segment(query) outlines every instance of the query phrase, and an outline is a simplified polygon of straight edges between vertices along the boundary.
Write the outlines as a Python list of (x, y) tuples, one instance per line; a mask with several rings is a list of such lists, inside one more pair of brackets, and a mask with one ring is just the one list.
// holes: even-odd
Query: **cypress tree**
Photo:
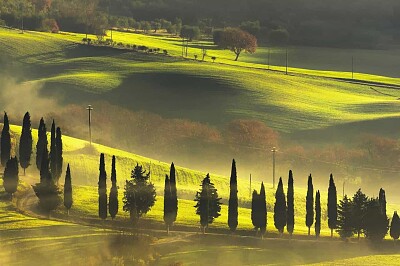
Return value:
[(64, 188), (64, 205), (67, 210), (67, 214), (69, 215), (69, 211), (71, 208), (73, 203), (72, 190), (71, 175), (70, 170), (70, 166), (68, 163), (65, 177)]
[(150, 175), (151, 174), (142, 169), (144, 168), (137, 164), (133, 170), (131, 174), (131, 180), (126, 180), (123, 202), (124, 202), (123, 210), (130, 213), (130, 218), (134, 225), (136, 224), (142, 215), (150, 211), (156, 200), (156, 193), (154, 185), (149, 181)]
[(317, 239), (320, 235), (321, 227), (321, 209), (320, 198), (320, 194), (319, 189), (316, 193), (315, 206), (315, 232)]
[(387, 234), (389, 225), (389, 221), (386, 216), (382, 213), (380, 204), (378, 199), (371, 199), (368, 203), (366, 213), (364, 219), (364, 233), (367, 239), (378, 242), (382, 240)]
[(352, 220), (354, 229), (357, 234), (358, 239), (360, 239), (360, 235), (363, 231), (365, 229), (364, 218), (366, 214), (368, 201), (368, 197), (362, 192), (360, 188), (355, 194), (353, 197), (352, 202)]
[(259, 210), (258, 211), (259, 199), (259, 195), (257, 191), (255, 190), (253, 190), (252, 196), (251, 213), (251, 217), (252, 223), (256, 231), (257, 232), (260, 227), (258, 216)]
[(287, 198), (287, 231), (289, 232), (290, 236), (292, 236), (294, 229), (295, 220), (294, 219), (294, 183), (292, 170), (290, 170), (289, 173), (288, 183)]
[(261, 236), (262, 238), (264, 234), (265, 234), (267, 225), (267, 216), (266, 197), (265, 188), (263, 183), (262, 181), (261, 185), (258, 204), (259, 202), (258, 212), (259, 212), (258, 216), (260, 220), (259, 221)]
[(222, 199), (218, 197), (217, 189), (213, 186), (215, 185), (210, 181), (209, 173), (202, 181), (201, 190), (197, 192), (195, 200), (197, 203), (195, 206), (196, 210), (196, 214), (200, 216), (200, 223), (203, 230), (204, 234), (206, 229), (214, 220), (214, 219), (220, 216), (221, 204), (220, 200)]
[(382, 213), (386, 218), (387, 216), (386, 205), (386, 201), (385, 190), (384, 190), (381, 188), (379, 192), (379, 202), (381, 209)]
[(399, 239), (400, 235), (400, 219), (397, 213), (397, 211), (395, 211), (393, 215), (390, 227), (390, 235), (394, 240), (395, 241)]
[(314, 217), (314, 209), (313, 188), (312, 177), (310, 173), (308, 180), (308, 187), (306, 199), (306, 225), (308, 228), (308, 235), (310, 235), (310, 229), (313, 223)]
[(112, 162), (111, 179), (112, 185), (109, 196), (109, 213), (113, 220), (115, 218), (118, 212), (118, 206), (119, 208), (118, 199), (118, 188), (117, 184), (116, 165), (116, 159), (114, 155), (112, 158)]
[(287, 216), (287, 212), (286, 201), (283, 187), (282, 178), (280, 178), (279, 181), (275, 196), (274, 217), (274, 223), (276, 228), (279, 232), (281, 236), (282, 235), (284, 231), (284, 227), (286, 226)]
[(41, 165), (44, 149), (45, 151), (45, 147), (47, 151), (47, 148), (48, 143), (47, 136), (47, 132), (46, 125), (45, 125), (43, 117), (42, 117), (40, 121), (40, 122), (38, 130), (38, 141), (36, 147), (36, 165), (38, 170), (40, 171), (41, 169)]
[(56, 209), (59, 205), (61, 201), (60, 194), (62, 193), (58, 189), (54, 182), (54, 180), (49, 169), (49, 159), (47, 149), (47, 145), (42, 154), (42, 158), (41, 162), (42, 166), (40, 172), (40, 182), (33, 186), (36, 195), (39, 199), (39, 206), (49, 214), (50, 214), (50, 211)]
[(63, 152), (62, 133), (60, 127), (57, 127), (56, 132), (55, 145), (56, 143), (56, 156), (55, 161), (56, 159), (56, 175), (55, 177), (58, 185), (58, 181), (62, 174), (63, 162)]
[(6, 192), (10, 194), (10, 195), (12, 199), (12, 196), (17, 190), (19, 179), (18, 161), (16, 157), (12, 157), (14, 158), (9, 159), (7, 163), (4, 171), (3, 180), (3, 185), (5, 189)]
[(20, 164), (24, 171), (24, 176), (26, 170), (30, 165), (31, 156), (32, 152), (32, 138), (31, 123), (30, 116), (29, 112), (26, 112), (23, 119), (23, 125), (20, 140), (19, 150)]
[(337, 223), (337, 192), (333, 177), (331, 173), (330, 178), (328, 192), (328, 202), (327, 206), (328, 216), (328, 225), (331, 230), (331, 237), (333, 237), (333, 231), (336, 227)]
[(9, 121), (6, 111), (4, 114), (4, 122), (2, 131), (1, 135), (0, 146), (0, 156), (1, 164), (2, 166), (6, 166), (6, 164), (10, 158), (11, 156), (11, 138), (9, 130), (10, 130), (9, 125)]
[(338, 213), (337, 224), (336, 230), (342, 239), (344, 239), (353, 236), (354, 228), (353, 230), (352, 215), (352, 206), (353, 204), (349, 198), (345, 195), (344, 199), (339, 201), (338, 209)]
[(164, 221), (166, 225), (167, 229), (167, 233), (169, 234), (169, 230), (173, 223), (173, 208), (171, 200), (172, 196), (171, 189), (171, 183), (169, 178), (167, 174), (165, 179), (164, 194)]
[(170, 173), (169, 178), (170, 178), (171, 194), (171, 204), (170, 202), (171, 207), (172, 217), (171, 215), (172, 224), (176, 221), (178, 209), (178, 202), (177, 191), (176, 176), (176, 172), (175, 167), (173, 162), (172, 161), (170, 169)]
[(49, 172), (51, 176), (51, 174), (49, 168), (49, 161), (47, 145), (43, 148), (41, 161), (40, 174), (40, 181), (41, 183), (45, 183), (46, 182), (48, 177), (49, 177)]
[(57, 165), (58, 167), (57, 160), (57, 155), (56, 136), (56, 132), (55, 121), (53, 120), (51, 128), (50, 150), (50, 156), (49, 154), (50, 162), (50, 169), (52, 176), (55, 180), (57, 183), (58, 179), (57, 178), (58, 170)]
[(102, 220), (107, 218), (107, 192), (106, 179), (107, 177), (105, 167), (105, 160), (104, 155), (102, 152), (100, 156), (99, 173), (98, 189), (99, 201), (99, 216)]
[(238, 224), (238, 199), (237, 192), (238, 194), (237, 185), (237, 177), (236, 164), (234, 159), (233, 158), (232, 165), (230, 181), (230, 195), (229, 199), (228, 216), (228, 226), (233, 233), (236, 229)]

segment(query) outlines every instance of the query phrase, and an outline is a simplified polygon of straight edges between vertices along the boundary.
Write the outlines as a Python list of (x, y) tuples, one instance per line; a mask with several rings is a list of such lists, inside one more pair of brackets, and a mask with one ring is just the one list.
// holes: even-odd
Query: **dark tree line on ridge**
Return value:
[[(334, 229), (343, 238), (350, 238), (356, 233), (358, 240), (363, 233), (367, 239), (374, 241), (382, 240), (387, 234), (390, 228), (390, 236), (396, 241), (400, 235), (400, 218), (395, 211), (389, 225), (389, 220), (387, 216), (386, 199), (386, 193), (381, 187), (378, 198), (369, 198), (360, 189), (350, 198), (346, 195), (337, 204), (337, 192), (332, 173), (329, 180), (327, 212), (328, 222), (332, 238)], [(36, 165), (40, 172), (40, 182), (32, 186), (39, 200), (39, 206), (49, 214), (61, 204), (61, 192), (58, 185), (63, 166), (61, 129), (56, 127), (54, 120), (51, 127), (50, 152), (48, 146), (46, 126), (42, 117), (39, 125), (36, 155)], [(30, 116), (27, 112), (24, 117), (19, 149), (20, 161), (15, 157), (11, 157), (11, 140), (9, 120), (5, 112), (0, 142), (0, 152), (1, 162), (5, 161), (5, 167), (3, 179), (3, 185), (6, 191), (11, 197), (17, 190), (19, 179), (19, 164), (24, 170), (29, 167), (32, 150), (32, 136)], [(156, 200), (156, 191), (154, 186), (149, 180), (151, 175), (138, 164), (132, 171), (130, 180), (126, 180), (123, 201), (123, 210), (129, 212), (131, 221), (136, 224), (142, 216), (152, 209)], [(208, 173), (201, 183), (201, 189), (195, 194), (196, 212), (200, 218), (200, 223), (203, 233), (215, 219), (221, 215), (221, 199)], [(285, 194), (281, 177), (275, 194), (274, 217), (274, 225), (281, 236), (286, 225), (288, 233), (292, 236), (295, 224), (294, 215), (294, 183), (293, 172), (289, 171), (287, 198)], [(100, 219), (107, 219), (108, 212), (113, 220), (119, 212), (116, 164), (116, 157), (112, 156), (111, 179), (112, 187), (107, 201), (107, 176), (105, 168), (105, 156), (101, 153), (99, 169), (99, 215)], [(178, 202), (175, 164), (171, 163), (169, 176), (166, 174), (164, 193), (164, 221), (168, 232), (176, 220), (178, 212)], [(306, 198), (306, 224), (309, 233), (314, 223), (316, 237), (319, 237), (321, 230), (321, 206), (319, 189), (315, 195), (310, 173)], [(267, 213), (265, 185), (261, 183), (260, 192), (253, 190), (251, 217), (254, 227), (261, 237), (265, 234), (267, 226)], [(230, 182), (230, 191), (227, 222), (231, 232), (236, 232), (238, 225), (238, 191), (236, 163), (233, 159), (232, 164)], [(64, 205), (68, 214), (73, 204), (70, 164), (67, 165), (64, 186)]]

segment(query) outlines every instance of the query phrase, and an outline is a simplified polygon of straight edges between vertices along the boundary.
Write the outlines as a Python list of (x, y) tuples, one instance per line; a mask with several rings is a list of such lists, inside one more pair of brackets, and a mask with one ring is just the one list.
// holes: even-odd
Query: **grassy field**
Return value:
[[(148, 169), (151, 161), (151, 180), (157, 189), (157, 200), (155, 205), (152, 209), (144, 218), (162, 225), (163, 221), (163, 192), (165, 175), (169, 173), (169, 164), (156, 161), (140, 156), (94, 143), (91, 149), (86, 141), (64, 136), (63, 140), (64, 158), (64, 169), (68, 162), (71, 166), (72, 179), (74, 186), (74, 205), (70, 213), (79, 217), (98, 218), (98, 193), (97, 189), (99, 154), (104, 152), (106, 159), (106, 169), (110, 175), (112, 154), (116, 156), (117, 179), (119, 184), (119, 197), (120, 207), (117, 220), (128, 220), (128, 214), (122, 211), (123, 188), (126, 180), (130, 178), (130, 173), (137, 163)], [(179, 210), (176, 224), (184, 226), (197, 227), (200, 219), (195, 213), (195, 204), (193, 200), (206, 173), (176, 166), (177, 174), (177, 185), (179, 201)], [(238, 193), (240, 205), (239, 212), (239, 230), (252, 230), (250, 187), (248, 181), (240, 176), (240, 168), (239, 166)], [(229, 196), (229, 177), (211, 174), (211, 180), (215, 185), (223, 202), (221, 216), (217, 218), (211, 227), (221, 229), (227, 229), (227, 215), (228, 211), (227, 204)], [(305, 209), (306, 183), (302, 184), (296, 183), (296, 174), (295, 177), (295, 234), (306, 235), (308, 230), (305, 224)], [(276, 232), (273, 221), (273, 208), (275, 200), (274, 195), (275, 191), (270, 183), (266, 183), (266, 193), (268, 209), (268, 232)], [(327, 225), (327, 187), (319, 187), (315, 186), (314, 190), (321, 190), (322, 224), (321, 235), (326, 236), (330, 235), (330, 231)], [(14, 136), (18, 139), (21, 130), (20, 126), (10, 126)], [(387, 207), (389, 215), (399, 207), (389, 202)], [(260, 189), (260, 181), (253, 181), (252, 189)], [(39, 180), (39, 176), (33, 167), (27, 169)], [(286, 193), (286, 179), (284, 178), (284, 189)], [(108, 188), (112, 187), (108, 178)], [(58, 212), (64, 213), (63, 207)], [(230, 165), (225, 166), (230, 170)], [(34, 137), (37, 131), (33, 131)], [(63, 179), (59, 182), (63, 185)], [(328, 176), (326, 182), (328, 186)]]
[[(135, 111), (142, 110), (159, 114), (164, 117), (185, 118), (218, 126), (238, 118), (250, 118), (265, 121), (270, 126), (278, 130), (288, 132), (305, 129), (317, 129), (345, 123), (395, 117), (399, 117), (400, 90), (380, 88), (376, 91), (365, 85), (360, 85), (313, 77), (284, 75), (280, 73), (261, 70), (267, 66), (243, 62), (232, 62), (229, 51), (209, 50), (210, 55), (215, 52), (222, 64), (181, 59), (177, 57), (180, 51), (180, 43), (176, 40), (165, 37), (156, 37), (137, 34), (113, 32), (116, 41), (147, 45), (168, 50), (173, 57), (146, 54), (108, 48), (92, 47), (77, 44), (84, 36), (77, 34), (54, 34), (31, 32), (20, 34), (15, 31), (0, 29), (0, 55), (20, 63), (20, 72), (24, 73), (22, 81), (43, 86), (44, 92), (53, 95), (64, 103), (86, 104), (94, 100), (103, 100)], [(301, 71), (315, 75), (321, 75), (345, 78), (347, 74), (340, 72), (315, 72), (311, 70), (292, 70), (291, 72)], [(376, 81), (398, 84), (400, 79), (381, 77), (375, 77)], [(194, 47), (191, 51), (197, 53)], [(369, 76), (364, 77), (369, 80)]]

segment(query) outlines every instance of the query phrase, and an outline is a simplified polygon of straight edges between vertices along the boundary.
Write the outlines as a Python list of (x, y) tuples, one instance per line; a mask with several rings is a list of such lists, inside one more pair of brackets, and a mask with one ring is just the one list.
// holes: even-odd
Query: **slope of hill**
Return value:
[[(382, 87), (377, 92), (366, 85), (354, 84), (327, 79), (304, 76), (294, 76), (257, 69), (258, 65), (246, 63), (233, 64), (231, 60), (222, 58), (230, 56), (228, 51), (209, 50), (219, 54), (222, 64), (180, 59), (176, 57), (139, 53), (126, 50), (103, 47), (89, 47), (78, 43), (82, 36), (77, 34), (52, 34), (33, 32), (22, 34), (13, 31), (0, 29), (0, 55), (16, 63), (21, 74), (17, 79), (43, 86), (43, 93), (56, 95), (63, 103), (85, 104), (94, 100), (105, 100), (111, 103), (137, 111), (142, 110), (160, 114), (165, 117), (185, 118), (218, 126), (237, 118), (252, 118), (264, 121), (274, 128), (286, 132), (305, 129), (315, 129), (350, 122), (396, 117), (400, 115), (398, 110), (400, 91)], [(148, 44), (157, 47), (170, 49), (172, 55), (178, 55), (179, 43), (175, 41), (165, 38), (123, 33), (114, 33), (115, 39), (129, 43)], [(314, 75), (323, 75), (339, 77), (347, 77), (342, 71), (333, 74), (310, 72)], [(399, 79), (379, 77), (379, 81), (397, 84)]]
[[(116, 220), (128, 220), (128, 214), (122, 211), (122, 199), (125, 180), (130, 178), (130, 172), (137, 163), (149, 169), (151, 159), (119, 150), (95, 144), (91, 148), (86, 141), (64, 136), (63, 140), (64, 160), (64, 169), (68, 162), (71, 167), (72, 178), (74, 187), (74, 204), (70, 214), (81, 217), (98, 219), (98, 193), (97, 189), (99, 154), (104, 152), (106, 159), (106, 170), (111, 172), (111, 156), (116, 154), (117, 179), (120, 187), (119, 194), (120, 210)], [(193, 200), (206, 173), (188, 169), (177, 166), (177, 185), (179, 201), (179, 210), (176, 224), (182, 226), (197, 227), (199, 219), (195, 212)], [(151, 165), (151, 180), (157, 189), (157, 200), (155, 205), (144, 219), (163, 225), (163, 194), (165, 174), (169, 174), (169, 164), (152, 160)], [(240, 165), (238, 169), (239, 213), (239, 230), (249, 230), (253, 228), (251, 220), (251, 207), (250, 188), (259, 190), (260, 182), (253, 182), (251, 188), (247, 180), (240, 176)], [(306, 183), (302, 184), (296, 183), (296, 175), (295, 178), (295, 233), (302, 235), (307, 234), (307, 228), (305, 224), (305, 211)], [(223, 203), (221, 214), (211, 226), (215, 228), (227, 229), (227, 203), (229, 196), (229, 178), (211, 174), (211, 178), (217, 189)], [(268, 209), (268, 232), (276, 232), (273, 220), (273, 208), (275, 200), (275, 191), (270, 183), (266, 182), (266, 193)], [(327, 224), (327, 187), (319, 187), (315, 186), (314, 190), (321, 190), (322, 224), (322, 235), (327, 236), (331, 234)], [(11, 126), (12, 136), (18, 140), (21, 130), (20, 126)], [(28, 170), (39, 180), (39, 176), (32, 161), (32, 165)], [(388, 202), (388, 215), (399, 207)], [(64, 211), (61, 206), (58, 212), (63, 215)], [(284, 177), (284, 187), (286, 193), (287, 185)], [(34, 130), (34, 141), (36, 141), (36, 130)], [(328, 176), (325, 182), (328, 186)], [(110, 187), (110, 182), (108, 178), (108, 187)], [(225, 166), (230, 169), (230, 165)], [(24, 180), (23, 175), (20, 180)]]

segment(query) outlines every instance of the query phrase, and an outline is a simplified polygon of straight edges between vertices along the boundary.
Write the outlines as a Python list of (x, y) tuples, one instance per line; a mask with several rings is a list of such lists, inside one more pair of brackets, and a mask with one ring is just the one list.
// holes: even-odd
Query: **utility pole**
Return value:
[(250, 185), (249, 196), (251, 199), (252, 195), (252, 186), (251, 181), (252, 183), (252, 176), (250, 172)]
[(275, 188), (275, 170), (276, 158), (276, 154), (277, 150), (276, 147), (273, 147), (271, 151), (273, 154), (273, 188)]
[(85, 109), (88, 110), (88, 121), (89, 129), (89, 133), (90, 147), (92, 144), (92, 140), (91, 125), (91, 112), (93, 109), (91, 105), (87, 105), (89, 106)]
[(288, 75), (288, 50), (286, 46), (286, 75)]
[(354, 79), (354, 56), (352, 56), (352, 79)]

